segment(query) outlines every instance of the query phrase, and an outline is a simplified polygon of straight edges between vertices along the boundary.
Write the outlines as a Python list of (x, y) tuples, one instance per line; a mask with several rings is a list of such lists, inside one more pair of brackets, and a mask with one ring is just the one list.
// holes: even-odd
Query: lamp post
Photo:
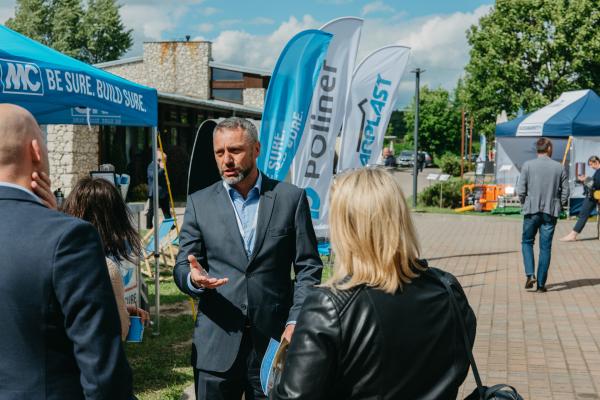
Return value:
[(417, 179), (418, 169), (417, 165), (418, 159), (418, 136), (419, 118), (420, 78), (420, 74), (426, 71), (419, 68), (417, 68), (411, 72), (415, 73), (416, 78), (415, 85), (415, 113), (414, 136), (413, 135), (414, 143), (413, 168), (413, 190), (412, 203), (414, 209), (417, 205)]

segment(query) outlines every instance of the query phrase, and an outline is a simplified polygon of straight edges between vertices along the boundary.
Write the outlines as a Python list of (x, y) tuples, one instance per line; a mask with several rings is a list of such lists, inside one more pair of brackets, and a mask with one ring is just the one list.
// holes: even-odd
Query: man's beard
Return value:
[(250, 166), (249, 168), (241, 169), (236, 177), (225, 177), (222, 173), (221, 175), (222, 179), (228, 184), (231, 185), (235, 185), (239, 183), (243, 180), (248, 176), (252, 169)]

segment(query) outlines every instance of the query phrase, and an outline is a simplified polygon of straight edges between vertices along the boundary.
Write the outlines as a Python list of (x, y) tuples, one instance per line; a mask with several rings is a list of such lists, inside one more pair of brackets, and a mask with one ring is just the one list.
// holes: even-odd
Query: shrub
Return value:
[(132, 188), (129, 189), (127, 199), (128, 201), (133, 202), (146, 201), (148, 197), (148, 188), (146, 183), (142, 183), (137, 185)]
[(439, 157), (436, 163), (444, 173), (448, 174), (452, 176), (460, 176), (460, 170), (461, 164), (460, 157), (448, 152)]
[(462, 187), (464, 184), (468, 184), (468, 181), (458, 178), (452, 178), (446, 182), (439, 182), (426, 188), (419, 194), (418, 199), (419, 204), (423, 206), (434, 207), (440, 207), (440, 185), (442, 189), (443, 201), (442, 208), (457, 208), (462, 206)]

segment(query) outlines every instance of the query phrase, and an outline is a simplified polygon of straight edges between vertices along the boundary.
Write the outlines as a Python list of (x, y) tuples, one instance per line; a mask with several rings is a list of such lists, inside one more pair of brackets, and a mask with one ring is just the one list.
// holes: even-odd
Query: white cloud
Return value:
[(162, 9), (141, 5), (124, 5), (121, 9), (121, 15), (124, 25), (134, 30), (134, 34), (137, 43), (140, 37), (152, 40), (160, 40), (164, 32), (175, 27), (176, 19), (174, 12), (180, 17), (180, 13), (177, 9), (170, 12)]
[(353, 2), (353, 0), (318, 0), (318, 3), (332, 5), (330, 4), (337, 5), (343, 5), (348, 4)]
[(226, 19), (218, 22), (217, 21), (217, 25), (221, 28), (225, 28), (232, 27), (236, 25), (240, 25), (244, 23), (243, 22), (241, 19)]
[(319, 23), (310, 15), (306, 15), (300, 19), (292, 16), (286, 21), (280, 24), (278, 28), (270, 34), (266, 35), (254, 35), (242, 30), (230, 30), (221, 32), (213, 41), (213, 57), (216, 61), (256, 67), (268, 69), (272, 69), (283, 47), (292, 36), (302, 30), (318, 27)]
[(256, 17), (250, 21), (250, 24), (255, 25), (271, 25), (275, 23), (275, 22), (273, 19), (265, 17)]
[(205, 16), (211, 16), (220, 12), (221, 10), (217, 8), (213, 7), (207, 7), (200, 10), (200, 14), (204, 15)]
[(210, 23), (202, 23), (197, 26), (197, 30), (201, 32), (206, 33), (211, 31), (214, 29), (214, 25)]
[(361, 15), (362, 14), (364, 16), (375, 13), (392, 13), (395, 11), (394, 8), (386, 4), (382, 1), (374, 1), (363, 6)]
[(409, 72), (417, 66), (427, 70), (421, 77), (421, 82), (432, 87), (442, 86), (447, 89), (453, 89), (459, 77), (463, 74), (464, 68), (469, 59), (469, 47), (466, 37), (466, 32), (471, 25), (476, 24), (481, 17), (490, 11), (491, 5), (484, 5), (471, 12), (459, 12), (443, 15), (435, 15), (409, 20), (404, 16), (398, 20), (393, 15), (390, 19), (376, 18), (370, 18), (365, 20), (357, 62), (361, 61), (367, 54), (380, 47), (391, 44), (398, 44), (411, 47), (411, 60), (404, 76), (400, 91), (400, 103), (404, 105), (408, 103), (414, 92), (414, 75)]
[(15, 2), (14, 0), (0, 0), (0, 24), (4, 24), (6, 20), (14, 16), (14, 12)]

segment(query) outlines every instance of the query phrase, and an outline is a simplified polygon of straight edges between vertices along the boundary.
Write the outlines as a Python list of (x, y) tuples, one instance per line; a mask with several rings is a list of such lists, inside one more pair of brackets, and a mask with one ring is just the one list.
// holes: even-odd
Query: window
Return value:
[(212, 89), (212, 95), (214, 99), (226, 101), (231, 102), (242, 103), (243, 101), (242, 89)]
[(217, 68), (212, 68), (212, 81), (243, 81), (243, 73), (238, 71), (234, 71)]

